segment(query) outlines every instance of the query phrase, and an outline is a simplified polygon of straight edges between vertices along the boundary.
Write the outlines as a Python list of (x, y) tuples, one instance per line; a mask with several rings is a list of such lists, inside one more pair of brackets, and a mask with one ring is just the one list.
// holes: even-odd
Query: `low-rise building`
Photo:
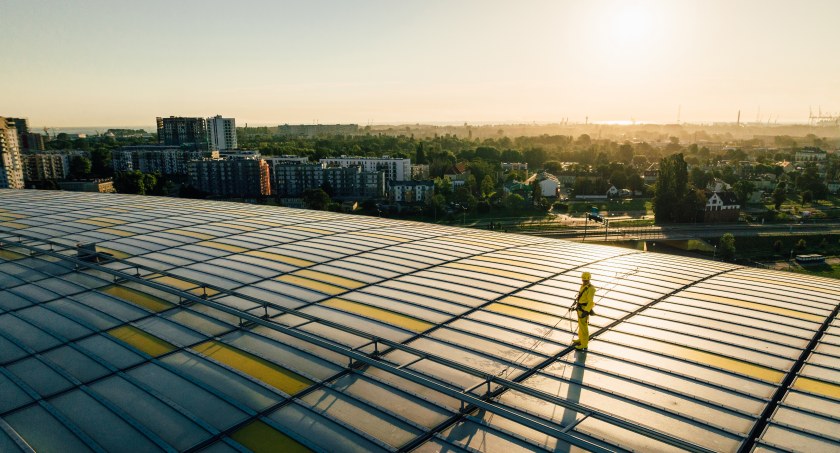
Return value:
[(528, 164), (525, 162), (502, 162), (501, 167), (504, 172), (517, 171), (524, 171), (527, 175), (528, 169)]
[(740, 210), (740, 206), (736, 194), (730, 191), (722, 192), (707, 192), (707, 202), (705, 206), (704, 217), (704, 222), (734, 222), (738, 220)]
[(549, 173), (545, 172), (540, 172), (537, 178), (539, 180), (538, 184), (539, 184), (542, 196), (547, 197), (557, 197), (558, 191), (560, 184), (559, 180), (553, 175)]
[(715, 178), (707, 184), (706, 189), (712, 192), (723, 192), (731, 190), (732, 186), (721, 179)]
[(417, 164), (411, 166), (411, 174), (413, 180), (424, 180), (430, 178), (430, 166), (427, 164)]
[(60, 189), (67, 191), (87, 192), (110, 193), (115, 193), (116, 191), (113, 184), (113, 181), (110, 177), (105, 179), (80, 180), (66, 181), (58, 181), (57, 183)]
[(643, 180), (645, 184), (653, 184), (657, 182), (659, 174), (659, 167), (658, 163), (654, 163), (649, 166), (643, 173)]
[(796, 151), (795, 156), (795, 163), (820, 162), (825, 162), (827, 158), (827, 152), (822, 150), (816, 149), (804, 149)]
[(391, 202), (404, 203), (426, 203), (434, 194), (434, 181), (415, 181), (389, 182), (389, 198)]

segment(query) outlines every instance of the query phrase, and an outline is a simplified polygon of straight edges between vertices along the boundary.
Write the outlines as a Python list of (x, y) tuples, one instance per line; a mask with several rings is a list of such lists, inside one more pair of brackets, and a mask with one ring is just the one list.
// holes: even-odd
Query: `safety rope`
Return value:
[[(496, 376), (507, 378), (514, 371), (511, 367), (520, 365), (520, 361), (522, 361), (538, 347), (547, 340), (548, 336), (555, 330), (562, 321), (568, 318), (570, 325), (570, 334), (574, 337), (577, 333), (577, 324), (570, 315), (574, 305), (568, 307), (567, 311), (551, 328), (546, 331), (545, 335), (534, 340), (534, 343), (526, 351), (522, 352), (518, 358), (498, 372)], [(632, 270), (619, 274), (619, 272), (615, 272), (614, 280), (610, 287), (604, 291), (599, 295), (595, 307), (602, 300), (604, 296), (613, 290), (618, 284), (622, 280), (637, 273), (639, 269), (637, 265)], [(562, 373), (565, 372), (566, 361), (563, 361), (563, 368)], [(505, 372), (508, 372), (508, 376), (503, 376)]]

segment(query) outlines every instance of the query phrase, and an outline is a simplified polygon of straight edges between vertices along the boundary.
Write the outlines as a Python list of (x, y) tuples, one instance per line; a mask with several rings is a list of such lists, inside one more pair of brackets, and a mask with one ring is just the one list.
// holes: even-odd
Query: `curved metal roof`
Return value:
[[(818, 451), (840, 449), (840, 286), (837, 281), (694, 259), (555, 240), (332, 213), (216, 202), (118, 195), (1, 190), (0, 205), (0, 451), (202, 450), (447, 451), (571, 450)], [(574, 327), (567, 308), (576, 293), (582, 269), (591, 272), (598, 291), (589, 352), (577, 354), (570, 346)], [(80, 260), (77, 243), (95, 243), (101, 261)]]

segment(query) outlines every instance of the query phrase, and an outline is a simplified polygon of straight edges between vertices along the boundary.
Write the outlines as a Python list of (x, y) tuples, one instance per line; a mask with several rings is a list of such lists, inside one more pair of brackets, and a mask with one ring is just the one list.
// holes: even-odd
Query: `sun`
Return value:
[(654, 21), (654, 12), (652, 8), (647, 8), (638, 4), (624, 3), (617, 5), (608, 12), (606, 23), (607, 28), (606, 33), (611, 37), (612, 44), (626, 48), (630, 48), (648, 43), (651, 37), (651, 29), (655, 26)]

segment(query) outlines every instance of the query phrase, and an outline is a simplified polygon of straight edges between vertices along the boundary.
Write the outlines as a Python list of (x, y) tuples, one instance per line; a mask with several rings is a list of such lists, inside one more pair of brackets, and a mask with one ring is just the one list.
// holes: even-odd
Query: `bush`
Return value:
[(558, 213), (562, 213), (564, 214), (569, 212), (569, 206), (567, 203), (555, 202), (553, 206), (553, 210)]
[(804, 250), (806, 247), (806, 243), (805, 239), (800, 239), (796, 244), (796, 248), (800, 250)]

